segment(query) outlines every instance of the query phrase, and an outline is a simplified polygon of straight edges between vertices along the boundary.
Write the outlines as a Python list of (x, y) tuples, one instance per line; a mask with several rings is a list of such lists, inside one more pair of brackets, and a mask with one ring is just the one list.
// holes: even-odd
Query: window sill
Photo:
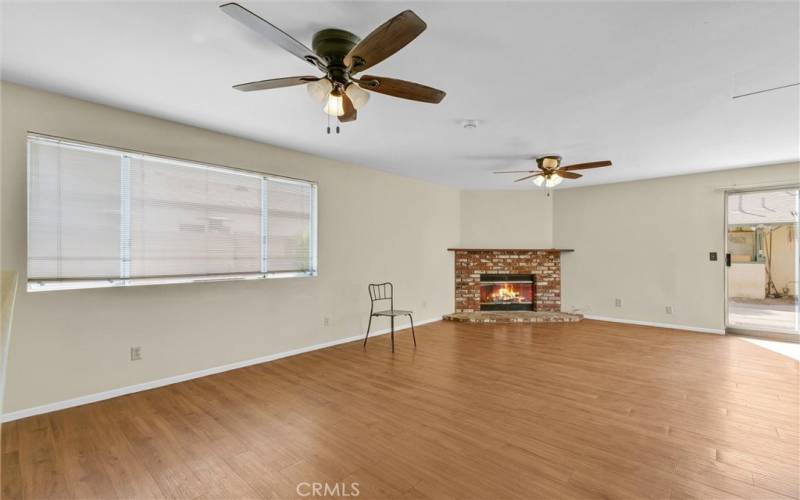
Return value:
[(117, 278), (111, 279), (99, 279), (27, 280), (27, 292), (34, 292), (103, 288), (158, 285), (239, 281), (243, 281), (267, 279), (317, 277), (317, 271), (307, 272), (287, 272), (201, 276), (181, 276), (121, 279)]

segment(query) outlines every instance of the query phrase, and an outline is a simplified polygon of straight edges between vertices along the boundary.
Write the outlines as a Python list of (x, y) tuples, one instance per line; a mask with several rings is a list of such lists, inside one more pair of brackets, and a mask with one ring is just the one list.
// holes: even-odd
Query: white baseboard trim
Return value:
[[(8, 422), (37, 415), (83, 405), (181, 382), (223, 372), (272, 361), (363, 339), (364, 333), (353, 336), (277, 353), (187, 373), (92, 394), (2, 414), (2, 422)], [(441, 320), (441, 316), (415, 322), (415, 327)], [(369, 337), (385, 335), (391, 332), (389, 328), (371, 332)], [(400, 331), (408, 329), (410, 327), (403, 327)]]
[(715, 334), (724, 335), (725, 333), (725, 329), (719, 329), (673, 324), (661, 323), (628, 319), (615, 318), (609, 317), (590, 315), (584, 315), (584, 319), (630, 324), (663, 328)]

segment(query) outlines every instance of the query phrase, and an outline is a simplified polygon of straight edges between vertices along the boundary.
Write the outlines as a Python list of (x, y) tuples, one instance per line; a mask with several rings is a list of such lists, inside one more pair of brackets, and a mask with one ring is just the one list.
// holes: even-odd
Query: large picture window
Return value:
[(316, 275), (316, 185), (311, 182), (91, 145), (29, 133), (28, 140), (28, 291), (220, 280), (299, 276)]

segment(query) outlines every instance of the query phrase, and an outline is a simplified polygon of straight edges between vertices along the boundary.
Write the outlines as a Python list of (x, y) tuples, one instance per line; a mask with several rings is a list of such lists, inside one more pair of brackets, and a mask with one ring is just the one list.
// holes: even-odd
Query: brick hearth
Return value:
[(471, 313), (465, 312), (448, 314), (443, 316), (444, 320), (450, 321), (472, 323), (549, 323), (576, 322), (582, 320), (583, 316), (578, 314), (564, 313), (560, 312), (520, 311), (481, 311)]
[(455, 313), (467, 313), (480, 311), (480, 274), (532, 274), (536, 276), (534, 300), (536, 311), (548, 312), (561, 311), (561, 296), (560, 255), (563, 250), (555, 249), (449, 249), (455, 252)]

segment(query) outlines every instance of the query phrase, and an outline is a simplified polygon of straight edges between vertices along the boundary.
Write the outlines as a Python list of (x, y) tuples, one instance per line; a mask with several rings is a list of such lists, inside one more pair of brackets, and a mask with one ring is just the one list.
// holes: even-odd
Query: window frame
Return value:
[[(26, 133), (26, 271), (27, 291), (32, 292), (176, 284), (219, 282), (287, 278), (316, 277), (318, 272), (318, 182), (310, 180), (204, 162), (77, 140), (31, 131)], [(125, 267), (130, 265), (130, 261), (125, 262), (125, 251), (120, 256), (121, 271), (119, 277), (99, 278), (66, 278), (50, 279), (28, 278), (28, 251), (30, 247), (31, 229), (31, 141), (40, 141), (80, 148), (101, 150), (119, 155), (122, 163), (134, 156), (149, 158), (199, 168), (216, 170), (233, 174), (253, 176), (261, 179), (261, 217), (260, 234), (262, 261), (260, 271), (249, 273), (228, 273), (197, 275), (181, 275), (134, 277), (123, 277)], [(268, 213), (266, 187), (269, 181), (294, 183), (310, 186), (309, 271), (269, 271), (266, 264), (268, 229), (267, 223)], [(130, 244), (130, 234), (125, 235), (125, 230), (120, 228), (120, 239), (126, 238)], [(130, 203), (130, 189), (127, 189), (127, 202)], [(122, 200), (126, 195), (121, 186), (120, 191)], [(129, 258), (130, 245), (127, 249)]]

